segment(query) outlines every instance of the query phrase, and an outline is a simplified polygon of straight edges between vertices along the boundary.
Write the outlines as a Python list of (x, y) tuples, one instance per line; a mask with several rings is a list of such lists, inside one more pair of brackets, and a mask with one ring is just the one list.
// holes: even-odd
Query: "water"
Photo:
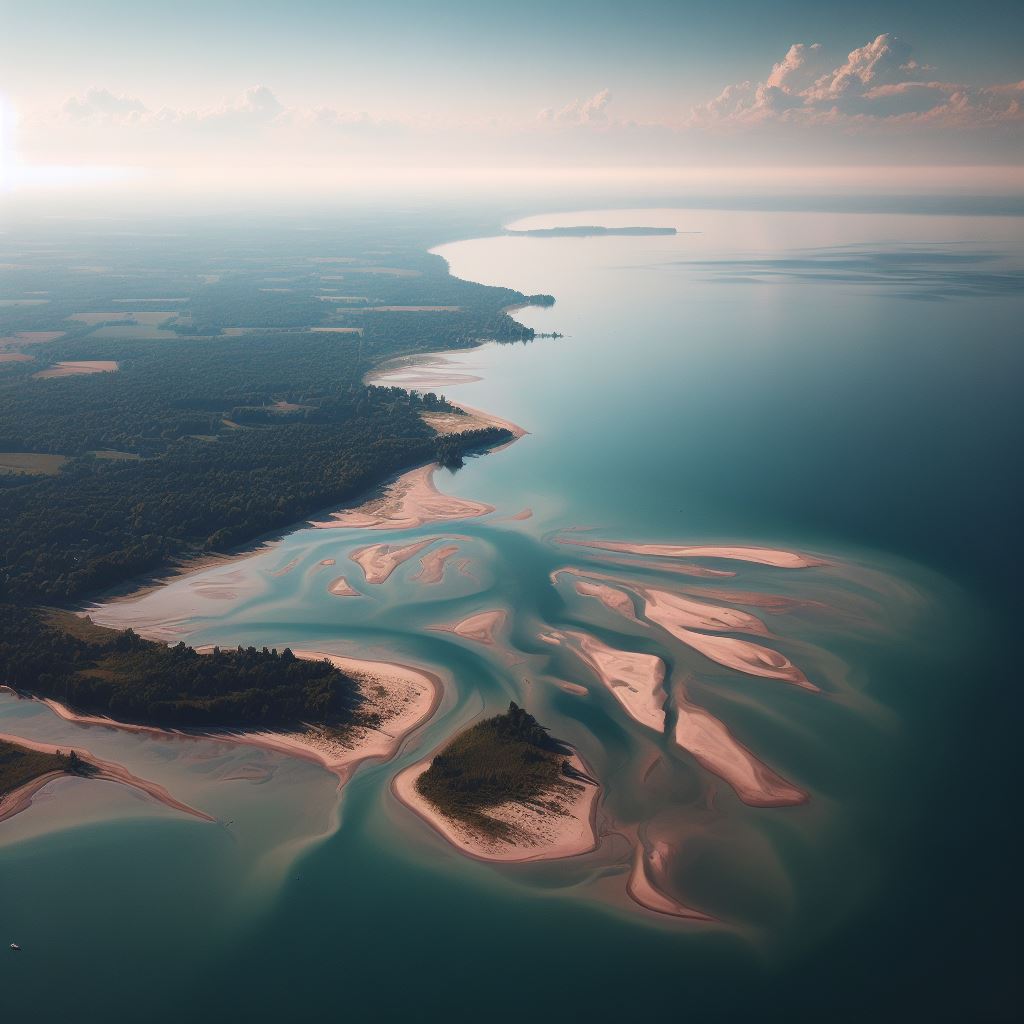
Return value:
[[(1012, 588), (1013, 505), (1005, 493), (1006, 462), (1023, 433), (1013, 399), (1021, 365), (1021, 224), (1013, 219), (649, 210), (578, 213), (565, 223), (673, 224), (677, 237), (481, 239), (442, 247), (455, 275), (557, 296), (553, 309), (519, 311), (522, 322), (566, 337), (450, 355), (421, 369), (398, 368), (384, 379), (432, 381), (450, 397), (514, 420), (531, 432), (512, 446), (439, 476), (440, 489), (495, 506), (494, 515), (400, 532), (301, 529), (267, 551), (97, 612), (97, 617), (203, 643), (278, 645), (404, 660), (440, 669), (448, 691), (438, 715), (388, 765), (363, 768), (338, 799), (331, 778), (307, 763), (208, 741), (166, 741), (62, 723), (38, 706), (0, 698), (0, 730), (85, 747), (154, 780), (219, 819), (217, 826), (183, 818), (108, 784), (59, 783), (39, 805), (0, 827), (3, 922), (27, 954), (0, 966), (4, 1005), (45, 1020), (81, 1011), (87, 1019), (169, 1019), (187, 1005), (202, 1019), (303, 1019), (343, 1010), (360, 1017), (517, 1017), (539, 1009), (571, 1018), (641, 1012), (792, 1014), (816, 1006), (940, 1006), (957, 976), (939, 968), (948, 956), (966, 973), (974, 962), (937, 928), (970, 929), (992, 895), (967, 874), (971, 849), (948, 818), (950, 806), (995, 807), (1003, 725), (979, 714), (1012, 654), (1002, 640)], [(574, 743), (604, 782), (601, 849), (571, 862), (499, 869), (462, 858), (390, 796), (390, 778), (483, 713), (501, 710), (510, 698), (526, 704), (556, 734)], [(542, 642), (552, 630), (586, 632), (611, 645), (664, 657), (672, 693), (718, 717), (751, 752), (810, 798), (800, 807), (752, 807), (670, 741), (635, 723), (571, 650)], [(772, 636), (749, 638), (789, 657), (823, 693), (723, 669), (665, 633), (622, 618), (549, 576), (565, 566), (688, 595), (763, 618)], [(606, 552), (558, 543), (559, 539), (763, 546), (810, 553), (828, 564), (798, 569), (701, 559), (692, 563), (737, 574), (713, 579), (609, 564)], [(451, 565), (439, 586), (416, 581), (416, 558), (380, 586), (366, 584), (348, 554), (361, 545), (452, 537), (469, 575)], [(632, 846), (637, 840), (674, 847), (663, 888), (717, 920), (698, 925), (644, 914), (623, 895)], [(508, 616), (492, 649), (429, 629), (492, 608)], [(986, 945), (987, 996), (995, 1006), (1007, 987)], [(326, 584), (343, 571), (363, 597), (334, 598)]]

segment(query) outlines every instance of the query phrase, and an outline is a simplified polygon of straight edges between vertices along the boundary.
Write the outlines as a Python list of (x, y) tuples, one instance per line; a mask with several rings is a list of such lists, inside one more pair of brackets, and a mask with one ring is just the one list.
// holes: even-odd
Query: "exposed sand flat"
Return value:
[(707, 770), (727, 782), (736, 792), (741, 801), (751, 806), (770, 807), (803, 804), (808, 798), (805, 792), (788, 782), (764, 764), (734, 738), (723, 723), (704, 710), (680, 698), (677, 702), (678, 715), (674, 732), (675, 743), (690, 753)]
[(334, 512), (328, 520), (315, 522), (311, 525), (320, 528), (347, 528), (393, 530), (412, 529), (429, 523), (479, 517), (494, 511), (493, 506), (440, 493), (434, 483), (435, 465), (426, 465), (404, 474), (384, 488), (383, 492), (358, 506)]
[(813, 692), (820, 692), (818, 687), (808, 681), (802, 671), (780, 653), (749, 641), (725, 636), (712, 636), (687, 629), (677, 621), (675, 613), (663, 608), (652, 609), (649, 605), (644, 609), (647, 616), (682, 642), (711, 660), (723, 666), (745, 674), (783, 680)]
[(764, 636), (770, 635), (764, 623), (754, 615), (737, 609), (709, 604), (659, 589), (636, 586), (635, 591), (645, 600), (644, 612), (651, 620), (663, 625), (668, 622), (687, 628), (719, 632), (743, 632)]
[(470, 616), (452, 624), (446, 624), (427, 627), (433, 630), (453, 633), (461, 638), (474, 641), (492, 647), (496, 642), (496, 632), (503, 627), (508, 614), (502, 610), (486, 610)]
[[(613, 587), (600, 583), (595, 583), (585, 579), (581, 578), (576, 580), (574, 587), (576, 592), (582, 596), (595, 598), (610, 610), (628, 619), (637, 619), (632, 599), (624, 592)], [(574, 575), (583, 575), (577, 570), (569, 568), (563, 568), (551, 573), (551, 582), (557, 584), (559, 576), (563, 574)]]
[(94, 360), (92, 361), (63, 361), (32, 375), (34, 379), (47, 379), (87, 374), (106, 373), (116, 372), (119, 368), (118, 362), (106, 360)]
[(301, 558), (297, 556), (290, 561), (285, 565), (279, 569), (271, 572), (268, 574), (274, 577), (281, 577), (290, 573), (298, 564)]
[(649, 654), (625, 651), (610, 646), (592, 635), (572, 630), (553, 630), (542, 634), (540, 638), (547, 643), (567, 645), (585, 662), (617, 699), (629, 716), (642, 725), (660, 734), (665, 731), (665, 665), (661, 658)]
[[(596, 783), (580, 781), (570, 798), (552, 797), (555, 806), (509, 802), (490, 809), (488, 816), (511, 826), (522, 836), (515, 843), (494, 838), (471, 829), (463, 823), (444, 816), (416, 791), (416, 782), (432, 761), (428, 759), (406, 769), (392, 781), (391, 788), (398, 800), (430, 825), (455, 847), (468, 856), (485, 861), (508, 863), (548, 860), (580, 855), (595, 849), (597, 844), (595, 824), (597, 799), (601, 788)], [(588, 779), (592, 777), (579, 755), (574, 753), (569, 760), (573, 768)]]
[(420, 560), (420, 568), (412, 578), (421, 583), (430, 585), (440, 583), (444, 576), (447, 560), (459, 551), (458, 545), (452, 544), (443, 546), (427, 553)]
[[(627, 887), (628, 894), (637, 904), (651, 911), (676, 917), (704, 921), (710, 921), (714, 919), (701, 912), (685, 906), (672, 899), (656, 888), (650, 879), (648, 873), (651, 869), (642, 846), (639, 844), (635, 847), (632, 867)], [(656, 849), (652, 850), (651, 859), (654, 864), (661, 865), (667, 854), (667, 850), (658, 849), (659, 844), (655, 844)]]
[(557, 542), (603, 550), (668, 558), (686, 558), (690, 557), (715, 558), (744, 561), (784, 568), (800, 568), (824, 565), (823, 561), (799, 553), (776, 549), (753, 547), (688, 546), (591, 540), (587, 541), (568, 538), (557, 538)]
[(362, 335), (364, 329), (360, 327), (313, 327), (309, 330), (313, 333), (325, 333), (348, 334), (353, 334)]
[(62, 777), (71, 777), (111, 781), (142, 791), (155, 800), (167, 806), (207, 821), (216, 820), (210, 816), (174, 798), (163, 786), (136, 776), (120, 765), (100, 759), (83, 749), (69, 745), (60, 747), (7, 734), (0, 734), (0, 740), (44, 753), (52, 754), (73, 749), (85, 761), (94, 768), (93, 772), (85, 777), (57, 771), (48, 773), (33, 780), (10, 793), (0, 802), (0, 822), (31, 806), (33, 796), (50, 782)]
[(332, 581), (328, 587), (328, 592), (334, 596), (345, 597), (355, 597), (362, 596), (348, 582), (346, 576), (339, 576)]
[(34, 357), (25, 353), (15, 352), (0, 352), (0, 363), (12, 363), (34, 361)]
[(326, 558), (318, 561), (316, 568), (332, 567), (336, 564), (336, 560), (333, 558)]
[(399, 547), (383, 544), (368, 545), (353, 552), (348, 556), (362, 568), (367, 584), (383, 584), (398, 566), (413, 557), (429, 545), (434, 543), (438, 538), (427, 538), (427, 539)]

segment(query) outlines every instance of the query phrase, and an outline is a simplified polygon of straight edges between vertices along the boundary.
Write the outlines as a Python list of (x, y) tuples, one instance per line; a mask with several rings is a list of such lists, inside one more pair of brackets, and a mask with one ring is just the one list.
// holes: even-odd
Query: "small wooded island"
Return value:
[(397, 796), (463, 851), (482, 859), (510, 861), (561, 857), (589, 851), (595, 844), (591, 816), (599, 787), (571, 747), (551, 737), (532, 715), (512, 701), (506, 713), (485, 719), (451, 739), (431, 760), (414, 766), (397, 777), (393, 788)]

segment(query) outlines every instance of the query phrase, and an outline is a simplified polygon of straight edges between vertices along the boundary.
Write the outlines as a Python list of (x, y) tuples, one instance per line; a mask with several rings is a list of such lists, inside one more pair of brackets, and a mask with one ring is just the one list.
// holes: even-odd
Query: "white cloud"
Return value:
[(612, 98), (610, 90), (606, 88), (583, 100), (577, 99), (557, 110), (547, 108), (539, 112), (537, 120), (548, 123), (576, 125), (585, 125), (605, 122), (607, 117), (607, 108)]
[(794, 124), (830, 124), (860, 127), (875, 125), (939, 125), (945, 122), (959, 127), (1022, 120), (1022, 83), (984, 87), (970, 87), (927, 77), (936, 69), (914, 60), (910, 45), (895, 35), (883, 34), (849, 53), (845, 61), (829, 69), (821, 44), (794, 44), (762, 83), (747, 81), (726, 87), (716, 98), (693, 109), (687, 122), (689, 126), (739, 128), (779, 121)]
[(125, 121), (137, 120), (148, 111), (145, 105), (137, 98), (126, 96), (119, 96), (104, 88), (90, 88), (83, 97), (71, 97), (66, 100), (61, 109), (66, 118), (76, 121), (102, 119)]

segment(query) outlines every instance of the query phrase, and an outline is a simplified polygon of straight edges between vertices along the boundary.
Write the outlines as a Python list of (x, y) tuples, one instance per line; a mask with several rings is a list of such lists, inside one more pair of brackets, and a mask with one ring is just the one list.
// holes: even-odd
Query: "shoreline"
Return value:
[[(296, 651), (294, 656), (311, 660), (326, 660), (362, 685), (391, 686), (386, 696), (378, 696), (377, 702), (392, 700), (401, 705), (380, 723), (380, 727), (351, 726), (356, 743), (346, 743), (341, 737), (327, 736), (314, 725), (306, 730), (264, 730), (239, 728), (169, 729), (155, 726), (123, 722), (104, 716), (79, 713), (49, 698), (23, 697), (45, 704), (58, 718), (80, 726), (109, 728), (164, 739), (206, 740), (256, 747), (313, 762), (338, 777), (340, 790), (365, 760), (389, 761), (409, 736), (432, 718), (443, 697), (445, 688), (441, 676), (430, 670), (397, 662), (363, 659), (314, 651)], [(27, 745), (35, 742), (12, 736), (10, 741)]]

